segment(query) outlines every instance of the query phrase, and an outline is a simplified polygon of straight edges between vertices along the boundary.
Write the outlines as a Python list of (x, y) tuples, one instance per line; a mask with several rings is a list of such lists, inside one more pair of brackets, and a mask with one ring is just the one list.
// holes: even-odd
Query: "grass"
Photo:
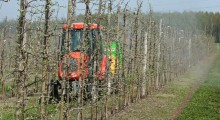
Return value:
[[(15, 112), (16, 98), (11, 98), (6, 101), (0, 101), (0, 120), (14, 120), (15, 118)], [(26, 115), (26, 119), (40, 119), (40, 104), (37, 102), (39, 97), (35, 96), (33, 97), (27, 97), (26, 106), (27, 106), (26, 109), (27, 110)], [(59, 114), (60, 104), (58, 103), (56, 104), (49, 104), (47, 113), (48, 119), (57, 120), (59, 119)], [(84, 117), (86, 118), (90, 118), (91, 112), (91, 107), (90, 105), (88, 100), (86, 104), (83, 107)], [(113, 109), (113, 107), (115, 107), (118, 101), (117, 101), (118, 96), (113, 96), (115, 97), (109, 97), (109, 107), (108, 105), (109, 110)], [(97, 104), (97, 109), (100, 113), (98, 115), (99, 117), (103, 107), (103, 103), (105, 103), (105, 97), (103, 97)], [(77, 114), (77, 109), (72, 109), (70, 112), (70, 119), (72, 119), (76, 118)], [(72, 101), (72, 106), (73, 108), (77, 108), (77, 101)], [(94, 104), (93, 113), (94, 113), (96, 109)]]
[[(6, 101), (1, 101), (0, 104), (0, 120), (14, 120), (15, 118), (15, 112), (16, 98), (11, 98)], [(29, 119), (40, 119), (40, 104), (36, 101), (38, 101), (38, 97), (27, 97), (27, 105), (26, 110), (27, 110), (26, 114), (26, 118)], [(48, 113), (49, 115), (53, 115), (52, 113), (57, 110), (57, 105), (53, 104), (49, 104), (51, 105), (48, 105)]]
[(188, 105), (183, 111), (177, 119), (180, 120), (186, 120), (184, 119), (191, 120), (197, 120), (195, 119), (202, 120), (215, 120), (220, 119), (220, 57), (218, 57), (216, 62), (214, 66), (209, 73), (207, 78), (206, 81), (205, 81), (194, 95), (192, 99)]

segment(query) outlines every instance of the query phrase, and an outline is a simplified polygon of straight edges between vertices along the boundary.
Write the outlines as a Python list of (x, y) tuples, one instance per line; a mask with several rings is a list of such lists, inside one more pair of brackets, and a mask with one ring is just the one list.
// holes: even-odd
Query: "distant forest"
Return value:
[[(211, 35), (216, 38), (215, 42), (218, 43), (220, 43), (220, 13), (204, 12), (181, 12), (183, 13), (178, 12), (175, 12), (171, 13), (153, 13), (154, 19), (154, 20), (158, 22), (161, 18), (163, 21), (164, 25), (169, 26), (174, 26), (179, 29), (188, 30), (196, 32), (199, 30), (202, 31), (207, 34)], [(4, 24), (4, 21), (0, 21), (0, 30), (4, 28), (4, 27), (8, 27), (8, 30), (9, 34), (15, 34), (16, 32), (16, 28), (18, 23), (17, 20), (7, 20), (7, 25)], [(61, 25), (56, 27), (61, 27), (64, 22), (65, 24), (66, 19), (64, 18), (60, 18), (62, 19), (57, 19), (56, 23), (60, 23), (58, 25), (60, 24)], [(83, 22), (84, 18), (84, 15), (80, 14), (81, 15), (76, 16), (76, 21), (79, 22)], [(142, 14), (143, 17), (148, 17), (148, 14)], [(33, 22), (32, 26), (38, 26), (36, 25), (38, 24)], [(91, 16), (96, 17), (96, 13)], [(123, 16), (121, 16), (121, 21), (122, 23)], [(116, 12), (115, 14), (112, 14), (112, 16), (116, 16)], [(101, 23), (104, 25), (107, 23)], [(103, 17), (107, 17), (107, 14), (106, 16)], [(114, 17), (111, 18), (114, 19)]]
[(162, 19), (163, 17), (165, 25), (175, 26), (180, 29), (187, 30), (191, 30), (195, 31), (199, 30), (204, 32), (207, 34), (211, 35), (216, 38), (215, 42), (218, 43), (220, 42), (220, 13), (204, 12), (185, 12), (181, 13), (176, 12), (172, 13), (158, 13), (154, 14), (156, 18)]

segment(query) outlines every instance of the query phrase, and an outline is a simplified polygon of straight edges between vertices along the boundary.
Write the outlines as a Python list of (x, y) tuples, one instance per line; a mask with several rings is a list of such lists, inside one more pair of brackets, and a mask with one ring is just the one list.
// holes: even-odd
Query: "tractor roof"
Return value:
[[(87, 24), (82, 23), (72, 23), (71, 25), (71, 29), (82, 29), (85, 27), (83, 26)], [(97, 24), (89, 24), (90, 28), (89, 29), (103, 29), (103, 26), (100, 25), (99, 28)], [(63, 26), (63, 29), (67, 29), (68, 27), (67, 23), (66, 25), (65, 23)], [(88, 29), (88, 28), (86, 25), (86, 29)]]

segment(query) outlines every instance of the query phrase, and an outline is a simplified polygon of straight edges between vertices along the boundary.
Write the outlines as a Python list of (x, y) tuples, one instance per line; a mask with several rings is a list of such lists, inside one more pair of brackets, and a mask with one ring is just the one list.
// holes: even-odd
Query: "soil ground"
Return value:
[(208, 73), (214, 62), (217, 56), (218, 55), (212, 55), (212, 56), (205, 60), (200, 62), (197, 66), (194, 66), (192, 70), (169, 83), (160, 90), (150, 95), (145, 99), (144, 99), (137, 103), (132, 104), (123, 111), (117, 114), (113, 117), (110, 119), (115, 120), (159, 120), (170, 119), (168, 120), (176, 119), (185, 107), (186, 107), (196, 91), (199, 88), (200, 84), (204, 82), (207, 77)]

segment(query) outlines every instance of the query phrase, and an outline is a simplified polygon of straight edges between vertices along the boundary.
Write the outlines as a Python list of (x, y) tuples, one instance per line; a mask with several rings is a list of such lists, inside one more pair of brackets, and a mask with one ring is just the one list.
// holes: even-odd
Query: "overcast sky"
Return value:
[[(168, 12), (172, 12), (176, 11), (180, 12), (185, 11), (201, 11), (216, 12), (220, 12), (220, 0), (149, 0), (150, 3), (152, 7), (153, 11)], [(18, 0), (9, 0), (9, 2), (4, 2), (1, 0), (0, 1), (0, 20), (1, 20), (7, 16), (10, 19), (17, 19), (18, 17), (18, 11), (19, 7)], [(66, 17), (67, 9), (66, 11), (67, 1), (69, 0), (51, 0), (59, 2), (59, 5), (66, 6), (61, 8), (59, 10), (58, 16), (61, 17)], [(134, 10), (137, 6), (137, 0), (123, 0), (125, 1), (129, 1), (129, 9), (133, 9)], [(149, 9), (148, 0), (142, 0), (143, 1), (144, 1), (142, 9), (143, 12), (147, 12)], [(77, 9), (77, 13), (83, 13), (85, 12), (81, 9), (84, 9), (85, 5), (83, 4), (77, 4), (78, 8)], [(57, 8), (59, 7), (55, 7), (55, 9)]]

